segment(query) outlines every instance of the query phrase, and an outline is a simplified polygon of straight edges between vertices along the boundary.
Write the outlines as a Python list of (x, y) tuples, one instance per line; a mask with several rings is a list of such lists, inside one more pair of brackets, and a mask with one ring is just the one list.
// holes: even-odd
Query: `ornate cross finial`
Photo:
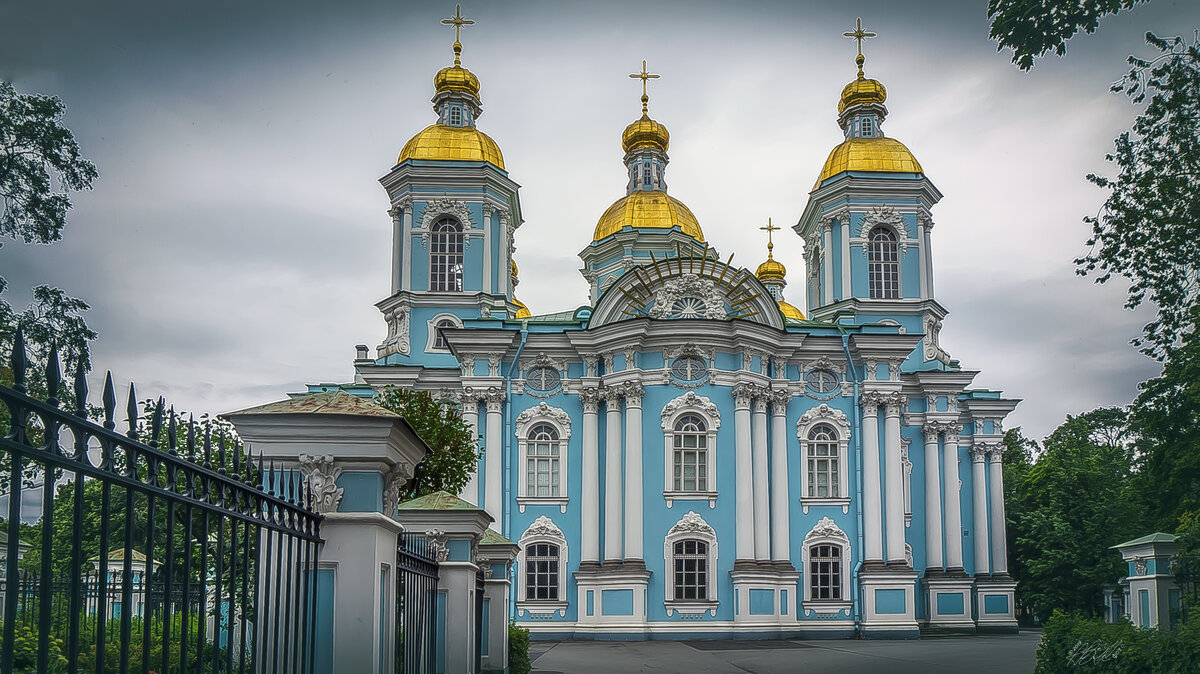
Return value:
[(440, 22), (447, 25), (453, 25), (455, 28), (455, 41), (453, 47), (455, 55), (454, 66), (461, 66), (460, 57), (462, 47), (460, 40), (460, 31), (462, 26), (475, 24), (475, 21), (466, 19), (461, 16), (461, 6), (456, 4), (456, 16), (448, 19), (444, 19)]
[(876, 33), (864, 31), (861, 24), (861, 18), (856, 18), (856, 30), (852, 32), (847, 32), (843, 34), (846, 37), (856, 40), (858, 49), (856, 60), (858, 67), (858, 78), (864, 78), (863, 67), (865, 59), (862, 52), (862, 43), (864, 39), (876, 37)]
[(641, 97), (643, 115), (648, 114), (648, 104), (647, 83), (649, 79), (659, 78), (661, 75), (648, 73), (645, 59), (643, 62), (642, 72), (631, 74), (628, 77), (642, 80), (643, 89), (643, 93)]
[(781, 228), (773, 225), (769, 216), (767, 226), (758, 228), (768, 232), (768, 260), (773, 259), (773, 231), (780, 230)]

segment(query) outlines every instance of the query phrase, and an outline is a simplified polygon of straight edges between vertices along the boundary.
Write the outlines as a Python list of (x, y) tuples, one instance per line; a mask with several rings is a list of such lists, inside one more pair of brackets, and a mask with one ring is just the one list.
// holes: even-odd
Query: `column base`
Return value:
[(622, 560), (626, 563), (608, 561), (601, 565), (591, 564), (583, 565), (573, 574), (577, 585), (578, 617), (575, 627), (575, 638), (641, 640), (645, 639), (647, 585), (651, 574), (640, 560)]
[(735, 562), (735, 569), (729, 573), (733, 583), (734, 624), (738, 628), (750, 628), (777, 629), (782, 626), (796, 627), (797, 584), (800, 574), (787, 562), (760, 561), (756, 562), (745, 561), (740, 567)]
[(864, 599), (861, 634), (864, 638), (919, 638), (919, 627), (915, 617), (915, 598), (917, 574), (906, 566), (902, 567), (868, 568), (865, 564), (858, 575)]
[(931, 574), (928, 570), (922, 582), (922, 593), (925, 599), (926, 619), (921, 622), (922, 633), (976, 633), (976, 625), (972, 615), (972, 591), (975, 581), (965, 576), (955, 576), (948, 572), (939, 570), (937, 574)]
[(1015, 603), (1014, 598), (1016, 583), (1006, 574), (998, 574), (987, 576), (977, 575), (974, 581), (975, 607), (975, 616), (978, 633), (1017, 633), (1018, 625), (1015, 616)]

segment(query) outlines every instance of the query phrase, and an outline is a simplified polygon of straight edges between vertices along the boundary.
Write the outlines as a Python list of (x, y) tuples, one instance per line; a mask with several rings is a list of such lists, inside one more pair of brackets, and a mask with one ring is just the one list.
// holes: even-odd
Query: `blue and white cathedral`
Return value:
[(784, 299), (787, 271), (771, 250), (755, 271), (733, 265), (707, 244), (696, 215), (667, 192), (668, 128), (648, 116), (644, 63), (642, 113), (621, 135), (627, 190), (600, 217), (579, 256), (591, 294), (577, 310), (536, 315), (517, 299), (518, 269), (512, 253), (522, 218), (519, 196), (498, 144), (479, 129), (481, 83), (462, 63), (456, 38), (453, 63), (434, 77), (436, 120), (405, 143), (396, 163), (380, 181), (390, 201), (394, 244), (389, 293), (379, 304), (388, 332), (373, 359), (361, 348), (351, 391), (364, 394), (393, 385), (425, 390), (457, 403), (466, 422), (478, 431), (481, 453), (477, 473), (461, 495), (494, 517), (493, 529), (521, 547), (512, 575), (513, 617), (540, 639), (669, 639), (815, 636), (912, 637), (926, 631), (1016, 631), (1012, 581), (1007, 573), (1001, 458), (1002, 421), (1019, 401), (969, 386), (977, 372), (961, 367), (937, 341), (946, 310), (935, 298), (931, 256), (932, 208), (942, 196), (905, 145), (884, 133), (886, 87), (864, 75), (860, 48), (857, 77), (843, 89), (836, 114), (845, 139), (829, 153), (793, 231), (804, 240), (804, 273), (789, 294), (804, 311)]

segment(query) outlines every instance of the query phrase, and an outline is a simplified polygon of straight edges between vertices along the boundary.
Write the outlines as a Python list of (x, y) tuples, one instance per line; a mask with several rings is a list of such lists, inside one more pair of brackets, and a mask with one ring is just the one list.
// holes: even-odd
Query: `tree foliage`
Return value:
[(1028, 70), (1033, 66), (1034, 58), (1043, 56), (1052, 50), (1059, 56), (1065, 54), (1067, 41), (1081, 29), (1090, 34), (1095, 32), (1101, 18), (1133, 7), (1149, 0), (1081, 0), (1066, 2), (1062, 0), (988, 0), (988, 17), (991, 22), (989, 37), (998, 41), (997, 51), (1007, 48), (1014, 50), (1012, 60), (1021, 70)]
[(418, 435), (429, 446), (429, 451), (415, 469), (413, 476), (400, 500), (408, 500), (438, 491), (446, 491), (455, 495), (464, 488), (475, 470), (480, 457), (475, 434), (460, 417), (457, 405), (436, 400), (429, 392), (393, 387), (388, 387), (376, 397), (376, 403), (404, 417)]
[(3, 201), (3, 210), (0, 214), (0, 235), (10, 236), (26, 243), (51, 243), (60, 239), (68, 210), (72, 206), (67, 192), (89, 189), (97, 174), (95, 166), (82, 157), (73, 134), (61, 123), (66, 108), (58, 97), (17, 93), (10, 83), (0, 81), (0, 197)]
[(1115, 274), (1130, 280), (1126, 307), (1132, 309), (1149, 299), (1159, 310), (1155, 319), (1144, 327), (1144, 336), (1134, 342), (1147, 354), (1161, 360), (1195, 328), (1200, 312), (1200, 39), (1160, 38), (1148, 32), (1145, 39), (1160, 52), (1151, 60), (1130, 56), (1131, 70), (1112, 89), (1127, 95), (1135, 104), (1146, 104), (1131, 129), (1115, 139), (1115, 150), (1105, 157), (1120, 170), (1116, 179), (1090, 174), (1087, 179), (1110, 193), (1097, 217), (1084, 218), (1093, 228), (1089, 253), (1076, 260), (1079, 275), (1096, 274), (1096, 282), (1105, 283)]

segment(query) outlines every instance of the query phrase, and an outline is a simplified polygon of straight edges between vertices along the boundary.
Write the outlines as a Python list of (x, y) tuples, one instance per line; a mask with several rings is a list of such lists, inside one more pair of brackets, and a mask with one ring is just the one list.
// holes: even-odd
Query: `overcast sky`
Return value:
[[(671, 129), (670, 191), (697, 215), (709, 242), (751, 268), (764, 258), (763, 223), (795, 224), (828, 151), (841, 141), (835, 109), (842, 86), (855, 77), (853, 42), (842, 37), (858, 16), (878, 37), (866, 43), (866, 73), (887, 85), (889, 116), (882, 130), (907, 144), (946, 198), (933, 210), (936, 297), (950, 310), (940, 342), (965, 368), (982, 370), (974, 383), (1025, 400), (1009, 420), (1039, 439), (1070, 414), (1131, 401), (1138, 382), (1157, 374), (1158, 366), (1128, 345), (1150, 314), (1123, 310), (1124, 286), (1100, 287), (1072, 272), (1089, 233), (1081, 218), (1097, 211), (1104, 194), (1083, 179), (1088, 172), (1113, 173), (1102, 157), (1137, 112), (1125, 98), (1108, 92), (1130, 53), (1148, 54), (1143, 32), (1182, 33), (1200, 27), (1200, 3), (1161, 0), (1104, 21), (1096, 35), (1073, 38), (1067, 53), (1021, 74), (987, 37), (986, 0), (934, 2), (491, 2), (467, 2), (463, 63), (480, 77), (485, 111), (478, 126), (500, 143), (511, 177), (519, 183), (525, 222), (516, 233), (516, 259), (522, 271), (518, 295), (536, 314), (576, 308), (588, 300), (578, 257), (604, 208), (625, 193), (619, 134), (639, 113), (640, 83), (627, 77), (645, 61), (662, 78), (651, 82), (651, 115)], [(101, 173), (91, 192), (77, 195), (62, 242), (30, 247), (4, 239), (0, 261), (11, 304), (24, 305), (34, 284), (55, 284), (92, 304), (93, 363), (139, 385), (140, 397), (163, 394), (179, 408), (215, 414), (274, 400), (311, 382), (348, 381), (356, 343), (379, 344), (386, 328), (374, 304), (388, 293), (390, 222), (387, 197), (378, 183), (410, 136), (434, 121), (432, 75), (451, 61), (452, 30), (438, 21), (454, 13), (453, 3), (22, 2), (0, 1), (0, 77), (23, 91), (58, 95), (68, 107), (66, 122)], [(789, 301), (803, 307), (801, 241), (789, 228), (779, 233), (775, 253), (789, 267)]]

